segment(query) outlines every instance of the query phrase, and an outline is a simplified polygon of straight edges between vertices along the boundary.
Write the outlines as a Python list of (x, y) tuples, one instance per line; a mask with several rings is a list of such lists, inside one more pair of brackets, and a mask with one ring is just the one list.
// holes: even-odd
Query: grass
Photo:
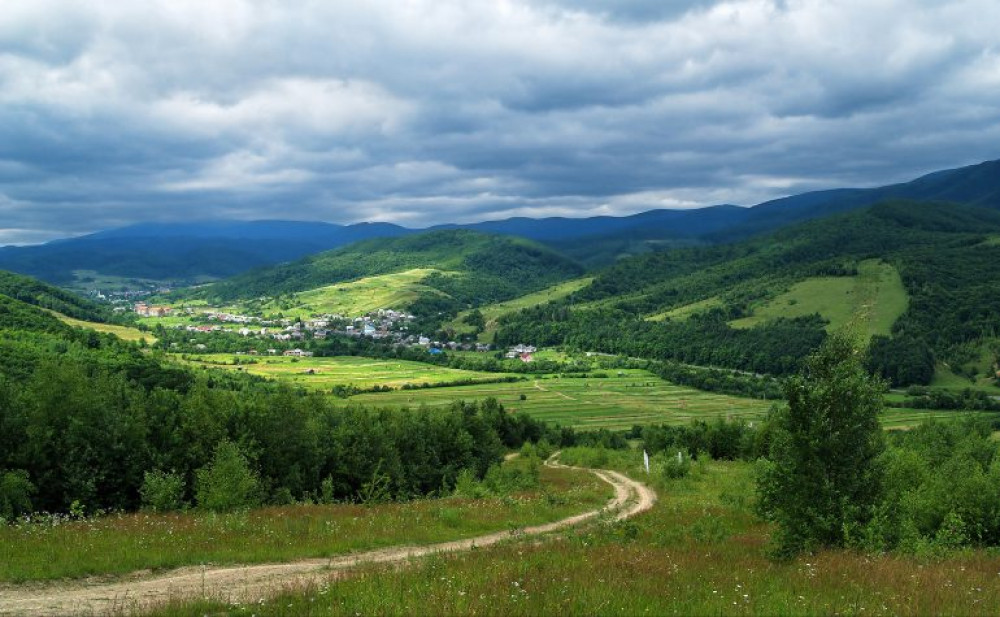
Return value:
[(582, 429), (623, 429), (638, 424), (660, 423), (685, 424), (696, 418), (707, 419), (719, 416), (755, 418), (762, 417), (771, 402), (709, 393), (671, 384), (645, 371), (629, 370), (609, 373), (607, 378), (581, 378), (547, 377), (509, 383), (446, 387), (423, 390), (360, 394), (350, 398), (349, 402), (381, 406), (446, 406), (457, 400), (479, 400), (494, 396), (510, 411), (525, 412), (538, 419)]
[[(498, 325), (498, 320), (503, 316), (517, 311), (563, 298), (584, 288), (593, 281), (592, 276), (563, 282), (537, 292), (506, 301), (484, 306), (479, 308), (486, 323), (486, 330), (479, 336), (480, 342), (492, 341)], [(451, 328), (460, 334), (473, 332), (474, 328), (463, 321), (470, 311), (463, 311), (452, 322), (445, 324), (445, 328)]]
[(147, 344), (151, 344), (155, 343), (157, 339), (150, 334), (131, 327), (93, 322), (75, 319), (54, 311), (49, 311), (60, 320), (73, 327), (89, 329), (99, 332), (112, 334), (125, 341), (132, 342), (145, 340)]
[(669, 318), (676, 321), (683, 321), (695, 314), (709, 310), (723, 305), (722, 300), (717, 296), (674, 308), (670, 310), (656, 314), (646, 318), (649, 321), (662, 321)]
[[(245, 564), (328, 557), (395, 545), (419, 545), (459, 539), (511, 528), (547, 523), (600, 506), (611, 497), (611, 488), (589, 473), (541, 467), (539, 488), (504, 496), (472, 500), (454, 497), (369, 506), (357, 505), (299, 505), (230, 513), (121, 514), (77, 522), (41, 522), (0, 526), (0, 581), (19, 582), (103, 575), (119, 575), (146, 569), (154, 570), (204, 564)], [(528, 464), (523, 458), (505, 463), (510, 466)]]
[[(661, 498), (654, 509), (632, 520), (566, 532), (558, 539), (542, 543), (504, 545), (487, 550), (421, 560), (404, 569), (374, 565), (361, 568), (350, 578), (283, 594), (253, 607), (199, 602), (176, 604), (160, 610), (159, 615), (217, 614), (270, 616), (344, 614), (527, 615), (834, 615), (993, 615), (1000, 604), (1000, 560), (992, 553), (972, 551), (937, 560), (895, 555), (868, 555), (842, 550), (830, 550), (780, 563), (765, 556), (771, 528), (752, 514), (753, 493), (752, 466), (745, 463), (708, 462), (695, 464), (689, 478), (671, 481), (658, 479), (658, 457), (654, 457), (653, 478)], [(614, 455), (610, 463), (639, 478), (640, 452)]]
[(265, 312), (281, 312), (286, 315), (307, 317), (318, 314), (340, 314), (346, 316), (357, 316), (379, 309), (402, 309), (420, 297), (430, 295), (443, 296), (442, 292), (420, 283), (429, 275), (439, 270), (425, 268), (363, 278), (355, 281), (335, 284), (299, 293), (293, 294), (290, 301), (271, 302), (263, 306)]
[(350, 385), (363, 389), (375, 386), (386, 386), (399, 389), (405, 385), (439, 384), (468, 380), (492, 381), (508, 376), (504, 374), (454, 369), (416, 362), (400, 360), (385, 360), (351, 356), (331, 357), (296, 358), (279, 356), (235, 356), (231, 354), (207, 354), (187, 357), (187, 365), (203, 366), (234, 371), (240, 370), (252, 374), (288, 382), (312, 390), (328, 390), (337, 385)]
[(845, 277), (813, 277), (800, 282), (762, 306), (755, 308), (752, 316), (730, 322), (733, 327), (749, 328), (763, 322), (781, 317), (805, 316), (817, 313), (829, 321), (828, 332), (847, 328), (854, 329), (867, 340), (877, 334), (888, 335), (894, 322), (907, 308), (908, 298), (898, 273), (893, 266), (872, 259), (859, 263), (857, 276)]

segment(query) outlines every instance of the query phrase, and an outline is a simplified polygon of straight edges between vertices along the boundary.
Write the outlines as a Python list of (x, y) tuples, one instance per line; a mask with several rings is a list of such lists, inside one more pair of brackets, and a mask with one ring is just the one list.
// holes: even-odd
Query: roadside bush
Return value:
[(140, 491), (143, 506), (157, 512), (164, 512), (182, 509), (184, 505), (183, 498), (185, 486), (184, 479), (178, 474), (156, 470), (145, 472), (143, 481)]
[(227, 440), (223, 440), (216, 448), (212, 461), (197, 471), (196, 486), (196, 500), (200, 508), (215, 511), (224, 511), (257, 505), (260, 501), (260, 481), (239, 446)]

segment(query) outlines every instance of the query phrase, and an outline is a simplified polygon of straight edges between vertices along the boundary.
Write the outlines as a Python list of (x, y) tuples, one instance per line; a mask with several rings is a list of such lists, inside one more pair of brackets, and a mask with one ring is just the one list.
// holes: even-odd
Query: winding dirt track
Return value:
[[(209, 598), (227, 602), (254, 602), (291, 588), (321, 583), (344, 576), (351, 568), (362, 564), (383, 563), (399, 563), (429, 555), (482, 548), (508, 540), (545, 534), (577, 525), (607, 513), (618, 521), (651, 509), (656, 499), (655, 493), (648, 487), (617, 472), (606, 470), (585, 469), (614, 487), (615, 496), (602, 508), (543, 525), (432, 545), (392, 547), (327, 559), (311, 559), (279, 564), (267, 564), (227, 567), (189, 567), (154, 576), (135, 576), (117, 582), (104, 584), (64, 583), (11, 587), (0, 587), (0, 615), (87, 615), (139, 611), (171, 600)], [(554, 454), (545, 464), (554, 467), (571, 468), (557, 462)]]

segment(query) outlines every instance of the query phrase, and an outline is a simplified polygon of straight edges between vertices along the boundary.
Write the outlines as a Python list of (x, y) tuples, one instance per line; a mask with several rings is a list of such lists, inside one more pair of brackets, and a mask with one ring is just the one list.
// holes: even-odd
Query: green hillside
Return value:
[(749, 328), (765, 321), (783, 318), (802, 317), (817, 313), (828, 322), (827, 331), (849, 329), (867, 340), (876, 335), (890, 335), (892, 326), (907, 308), (907, 295), (899, 274), (892, 265), (874, 260), (867, 260), (858, 264), (856, 276), (824, 277), (812, 277), (796, 283), (787, 291), (754, 308), (753, 315), (729, 322), (731, 326), (738, 328)]
[(95, 303), (69, 292), (29, 277), (0, 270), (0, 295), (15, 299), (30, 305), (53, 310), (73, 318), (91, 321), (105, 321), (108, 316), (106, 309)]
[(464, 230), (445, 230), (404, 237), (366, 240), (343, 248), (314, 255), (301, 260), (273, 267), (252, 270), (244, 274), (200, 289), (197, 295), (223, 301), (293, 293), (384, 274), (396, 273), (422, 268), (458, 273), (458, 277), (432, 272), (422, 282), (463, 302), (481, 304), (508, 299), (581, 274), (580, 266), (555, 252), (531, 241)]
[[(1000, 229), (1000, 213), (951, 204), (892, 201), (850, 213), (803, 224), (739, 244), (668, 251), (626, 259), (599, 273), (591, 285), (575, 294), (575, 305), (561, 302), (503, 317), (496, 337), (499, 344), (520, 341), (650, 357), (777, 374), (793, 371), (802, 357), (823, 339), (826, 331), (850, 325), (861, 337), (872, 337), (879, 361), (872, 364), (897, 383), (929, 380), (937, 360), (970, 377), (997, 362), (989, 351), (1000, 332), (999, 283), (991, 274), (1000, 259), (1000, 247), (992, 241)], [(920, 364), (900, 374), (878, 362)]]

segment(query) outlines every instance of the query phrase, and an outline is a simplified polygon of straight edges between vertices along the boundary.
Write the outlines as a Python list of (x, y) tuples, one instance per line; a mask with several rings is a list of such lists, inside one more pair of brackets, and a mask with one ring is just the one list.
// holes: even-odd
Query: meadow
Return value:
[[(223, 513), (204, 512), (115, 514), (76, 521), (63, 517), (38, 517), (33, 521), (0, 526), (0, 582), (18, 582), (126, 574), (142, 570), (159, 570), (189, 565), (270, 563), (309, 558), (323, 558), (396, 545), (423, 545), (549, 522), (601, 506), (611, 497), (611, 487), (587, 472), (539, 467), (539, 487), (475, 499), (453, 497), (371, 505), (349, 504), (280, 506)], [(511, 460), (504, 465), (522, 467), (532, 463), (527, 458)]]
[(813, 277), (795, 284), (787, 291), (774, 298), (762, 306), (755, 308), (752, 316), (729, 322), (732, 327), (749, 328), (762, 322), (780, 317), (797, 317), (818, 313), (830, 322), (827, 328), (830, 332), (846, 328), (855, 328), (866, 340), (874, 335), (890, 335), (892, 325), (907, 308), (908, 298), (899, 275), (892, 265), (873, 260), (867, 260), (858, 264), (858, 275), (848, 277)]
[(236, 356), (231, 354), (186, 355), (184, 362), (189, 365), (216, 368), (233, 371), (240, 371), (286, 382), (312, 390), (327, 391), (338, 385), (367, 389), (376, 386), (386, 386), (397, 389), (407, 386), (419, 386), (471, 380), (484, 381), (493, 381), (509, 376), (505, 374), (455, 369), (405, 360), (386, 360), (352, 356), (334, 357)]
[[(701, 461), (693, 464), (689, 477), (669, 481), (661, 474), (663, 459), (655, 456), (649, 477), (641, 469), (641, 452), (606, 452), (604, 463), (654, 484), (661, 498), (652, 510), (628, 521), (604, 523), (569, 531), (545, 543), (514, 543), (483, 551), (436, 557), (415, 562), (405, 569), (380, 566), (362, 566), (353, 576), (285, 594), (253, 606), (206, 603), (176, 603), (155, 613), (159, 615), (219, 614), (271, 616), (341, 614), (535, 615), (546, 614), (627, 615), (927, 615), (938, 614), (993, 615), (1000, 604), (1000, 557), (983, 551), (921, 555), (868, 555), (846, 550), (827, 550), (781, 562), (767, 556), (771, 527), (753, 514), (753, 466), (747, 463)], [(586, 460), (589, 454), (566, 451), (564, 460)]]

